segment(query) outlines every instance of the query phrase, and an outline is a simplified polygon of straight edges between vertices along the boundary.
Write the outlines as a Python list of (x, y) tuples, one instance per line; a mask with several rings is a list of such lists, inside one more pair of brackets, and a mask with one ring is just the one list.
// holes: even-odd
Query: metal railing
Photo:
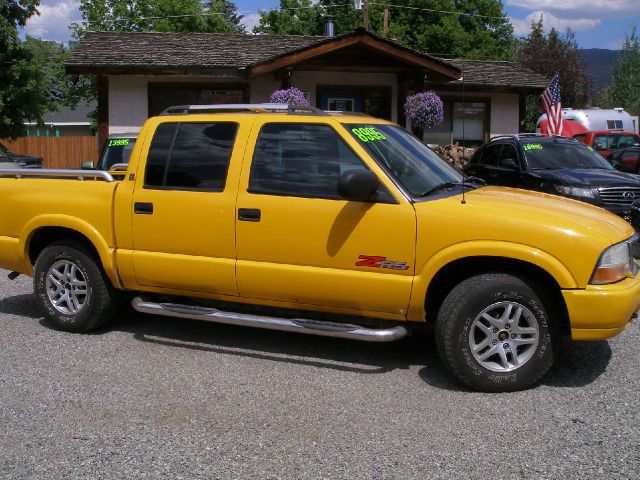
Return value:
[(114, 180), (113, 176), (109, 173), (105, 171), (95, 170), (78, 170), (56, 169), (0, 169), (0, 177), (13, 177), (17, 179), (28, 177), (31, 178), (48, 178), (71, 179), (75, 178), (82, 181), (86, 178), (101, 179), (107, 182), (113, 182)]

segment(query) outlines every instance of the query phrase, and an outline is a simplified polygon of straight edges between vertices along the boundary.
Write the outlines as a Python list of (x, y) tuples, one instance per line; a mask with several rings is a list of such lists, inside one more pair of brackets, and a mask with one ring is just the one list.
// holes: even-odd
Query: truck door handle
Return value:
[(134, 202), (134, 213), (139, 214), (144, 214), (149, 215), (153, 214), (153, 203), (138, 202)]
[(238, 220), (243, 221), (259, 222), (261, 218), (261, 213), (260, 209), (254, 209), (238, 208)]

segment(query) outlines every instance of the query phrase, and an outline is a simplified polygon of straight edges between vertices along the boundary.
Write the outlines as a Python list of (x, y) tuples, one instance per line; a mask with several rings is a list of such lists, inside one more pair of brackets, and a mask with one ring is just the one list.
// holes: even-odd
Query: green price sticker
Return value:
[(543, 146), (540, 144), (526, 144), (522, 146), (524, 151), (543, 150)]
[(130, 140), (128, 139), (112, 139), (114, 140), (109, 140), (108, 145), (108, 147), (119, 146), (128, 146)]
[(386, 140), (386, 137), (379, 132), (373, 127), (364, 127), (360, 128), (356, 128), (352, 129), (353, 134), (357, 136), (359, 140), (365, 143), (372, 141)]

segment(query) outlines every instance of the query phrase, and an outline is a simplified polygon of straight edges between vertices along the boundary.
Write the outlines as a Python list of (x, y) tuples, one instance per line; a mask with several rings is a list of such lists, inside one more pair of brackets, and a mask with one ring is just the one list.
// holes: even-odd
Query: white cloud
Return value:
[(260, 17), (259, 13), (251, 13), (242, 17), (241, 23), (246, 27), (247, 32), (252, 33), (253, 28), (258, 25)]
[(82, 18), (79, 9), (79, 2), (76, 0), (43, 0), (38, 8), (40, 15), (35, 15), (30, 18), (27, 23), (24, 32), (28, 35), (46, 40), (52, 40), (64, 42), (68, 41), (70, 36), (69, 27), (70, 23), (79, 22)]
[(506, 0), (506, 4), (510, 6), (525, 8), (526, 9), (568, 11), (576, 11), (591, 12), (595, 16), (601, 17), (604, 14), (614, 12), (638, 12), (638, 0), (541, 0)]
[(560, 18), (555, 16), (550, 13), (536, 10), (523, 19), (510, 18), (515, 34), (519, 36), (525, 36), (529, 34), (531, 30), (531, 22), (537, 22), (541, 15), (543, 16), (543, 27), (547, 32), (553, 28), (561, 32), (569, 28), (575, 31), (579, 31), (588, 30), (596, 27), (601, 23), (600, 19), (583, 18), (575, 19)]

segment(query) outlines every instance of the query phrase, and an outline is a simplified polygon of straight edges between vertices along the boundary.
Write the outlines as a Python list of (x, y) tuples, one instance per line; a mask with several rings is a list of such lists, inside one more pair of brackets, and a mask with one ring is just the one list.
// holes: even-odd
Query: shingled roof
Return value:
[(69, 73), (88, 74), (148, 73), (196, 73), (218, 75), (240, 75), (249, 71), (254, 67), (260, 71), (269, 70), (269, 65), (295, 63), (297, 59), (313, 57), (356, 44), (362, 44), (392, 56), (404, 57), (402, 61), (416, 67), (432, 69), (437, 77), (449, 80), (458, 76), (458, 69), (446, 61), (417, 51), (362, 29), (358, 29), (335, 37), (286, 35), (250, 35), (180, 32), (88, 32), (72, 52), (65, 65)]
[(461, 88), (463, 83), (467, 87), (479, 90), (499, 90), (504, 89), (527, 92), (542, 91), (549, 83), (550, 79), (516, 63), (504, 61), (483, 61), (473, 60), (453, 59), (447, 61), (460, 69), (462, 73), (461, 78), (447, 84), (446, 88)]
[(246, 35), (238, 34), (151, 32), (88, 32), (74, 49), (65, 65), (70, 73), (91, 73), (100, 70), (110, 71), (171, 69), (182, 70), (230, 69), (239, 70), (264, 61), (270, 58), (317, 43), (327, 37), (286, 35)]
[(479, 90), (484, 89), (529, 93), (540, 91), (547, 86), (549, 79), (513, 62), (461, 60), (447, 60), (431, 56), (409, 48), (397, 42), (361, 29), (334, 37), (287, 35), (255, 35), (177, 32), (88, 32), (74, 49), (65, 64), (67, 72), (78, 74), (146, 74), (164, 73), (246, 77), (253, 68), (257, 72), (269, 71), (270, 66), (283, 65), (291, 58), (304, 56), (305, 52), (314, 52), (324, 45), (343, 43), (357, 37), (366, 42), (373, 42), (419, 63), (426, 62), (432, 69), (436, 80), (449, 82), (440, 85), (446, 89), (461, 89), (463, 81), (450, 79), (458, 78), (459, 71), (464, 78), (465, 88)]

